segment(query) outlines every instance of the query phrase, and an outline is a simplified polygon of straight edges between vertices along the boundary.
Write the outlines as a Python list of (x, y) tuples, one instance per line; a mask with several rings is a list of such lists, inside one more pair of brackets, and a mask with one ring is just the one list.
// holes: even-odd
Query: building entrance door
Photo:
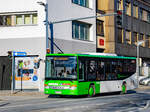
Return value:
[(10, 59), (6, 56), (0, 56), (0, 90), (10, 90), (11, 88), (11, 83), (12, 69), (12, 60)]

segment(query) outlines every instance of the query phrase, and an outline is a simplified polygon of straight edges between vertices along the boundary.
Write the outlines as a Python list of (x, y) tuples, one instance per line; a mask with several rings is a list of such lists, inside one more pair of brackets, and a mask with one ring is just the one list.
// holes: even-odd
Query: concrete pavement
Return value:
[(6, 90), (2, 91), (0, 91), (0, 96), (41, 96), (42, 97), (47, 96), (43, 93), (45, 92), (33, 91), (25, 91), (27, 90), (23, 91), (14, 91), (13, 93), (9, 90), (4, 91)]

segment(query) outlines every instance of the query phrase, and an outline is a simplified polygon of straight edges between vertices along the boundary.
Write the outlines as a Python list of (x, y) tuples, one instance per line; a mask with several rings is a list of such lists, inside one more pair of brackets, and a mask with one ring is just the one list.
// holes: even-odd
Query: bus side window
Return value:
[(96, 73), (97, 71), (97, 76), (96, 80), (100, 81), (98, 80), (100, 80), (104, 81), (102, 80), (105, 80), (105, 71), (104, 62), (102, 61), (98, 61), (97, 69)]
[(85, 70), (84, 67), (85, 69), (85, 65), (84, 61), (79, 61), (79, 79), (80, 81), (84, 81), (84, 74)]
[(96, 61), (92, 60), (89, 60), (87, 66), (88, 70), (87, 68), (88, 73), (87, 71), (88, 80), (96, 80)]
[(107, 59), (105, 62), (105, 71), (106, 75), (105, 73), (106, 77), (106, 80), (112, 80), (111, 76), (112, 74), (112, 68), (111, 70), (112, 63), (110, 59)]

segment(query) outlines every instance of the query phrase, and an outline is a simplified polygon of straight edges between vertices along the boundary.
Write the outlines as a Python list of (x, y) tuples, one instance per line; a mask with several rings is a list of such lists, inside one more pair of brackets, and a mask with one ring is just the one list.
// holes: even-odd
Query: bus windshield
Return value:
[(46, 74), (45, 78), (53, 79), (64, 80), (76, 80), (77, 78), (77, 62), (76, 57), (47, 57), (46, 60)]

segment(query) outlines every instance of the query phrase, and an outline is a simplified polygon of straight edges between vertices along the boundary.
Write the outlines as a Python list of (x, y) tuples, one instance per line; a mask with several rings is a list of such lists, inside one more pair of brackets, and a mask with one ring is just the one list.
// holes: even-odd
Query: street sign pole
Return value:
[(13, 51), (12, 53), (12, 77), (11, 75), (12, 79), (11, 77), (12, 82), (10, 83), (12, 83), (11, 86), (11, 94), (15, 93), (14, 92), (14, 60)]
[(20, 70), (21, 74), (21, 92), (22, 90), (22, 81), (23, 75), (22, 71), (23, 71), (21, 66), (21, 72)]
[[(12, 84), (11, 89), (11, 93), (13, 94), (14, 93), (15, 83), (15, 57), (17, 56), (21, 56), (22, 57), (27, 56), (27, 53), (25, 52), (18, 52), (12, 51), (12, 82), (11, 86)], [(21, 74), (21, 92), (22, 90), (22, 80), (23, 76), (22, 78), (23, 72), (22, 74), (23, 69), (22, 71), (23, 68), (21, 66), (21, 72), (20, 70)]]

